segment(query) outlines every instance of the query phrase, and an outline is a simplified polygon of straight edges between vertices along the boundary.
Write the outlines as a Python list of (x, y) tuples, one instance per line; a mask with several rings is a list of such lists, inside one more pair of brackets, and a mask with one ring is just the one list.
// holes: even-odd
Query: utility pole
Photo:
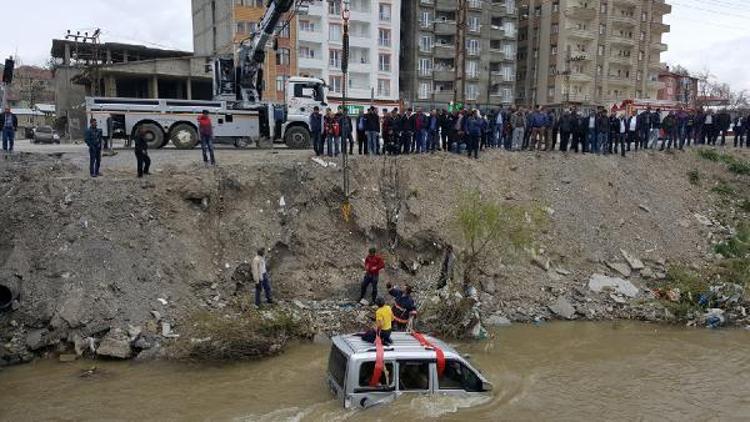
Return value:
[(99, 54), (101, 29), (97, 28), (91, 35), (86, 31), (82, 36), (79, 30), (74, 35), (71, 30), (68, 30), (65, 39), (68, 40), (73, 40), (75, 43), (75, 52), (78, 59), (81, 58), (79, 44), (89, 44), (93, 45), (93, 53), (90, 57), (90, 61), (92, 70), (89, 74), (92, 79), (92, 96), (98, 96), (102, 95), (101, 88), (100, 63)]
[(454, 89), (454, 104), (459, 103), (463, 105), (465, 101), (465, 88), (466, 66), (466, 39), (467, 17), (468, 7), (467, 0), (458, 0), (456, 34), (455, 77), (456, 83)]
[[(349, 120), (348, 122), (351, 127), (351, 119), (348, 113), (347, 102), (348, 71), (349, 51), (349, 27), (350, 9), (349, 11), (350, 0), (336, 0), (342, 2), (343, 35), (342, 70), (343, 75), (342, 80), (343, 84), (342, 91), (342, 117)], [(342, 152), (343, 181), (344, 201), (342, 207), (342, 215), (345, 222), (349, 221), (351, 214), (351, 205), (349, 200), (350, 194), (350, 173), (348, 151), (347, 147), (349, 133), (346, 140), (341, 136)]]

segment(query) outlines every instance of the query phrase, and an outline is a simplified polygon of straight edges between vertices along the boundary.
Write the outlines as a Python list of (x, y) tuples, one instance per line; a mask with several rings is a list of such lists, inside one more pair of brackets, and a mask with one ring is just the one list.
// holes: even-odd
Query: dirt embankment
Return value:
[[(159, 345), (189, 331), (190, 316), (205, 311), (238, 315), (249, 308), (250, 283), (241, 268), (259, 246), (268, 248), (275, 297), (283, 301), (276, 310), (304, 321), (307, 335), (350, 329), (367, 321), (367, 311), (349, 303), (357, 297), (362, 258), (370, 245), (386, 246), (389, 242), (383, 196), (383, 160), (356, 159), (352, 165), (353, 215), (349, 223), (343, 221), (340, 208), (343, 199), (340, 167), (323, 167), (303, 154), (249, 164), (235, 164), (210, 170), (197, 166), (168, 166), (151, 178), (137, 181), (130, 173), (113, 169), (102, 178), (90, 179), (66, 158), (21, 154), (0, 161), (0, 281), (12, 286), (16, 299), (0, 317), (0, 364), (30, 360), (34, 353), (96, 350), (100, 355), (123, 357), (155, 355)], [(699, 158), (693, 151), (678, 154), (638, 153), (627, 158), (550, 154), (510, 154), (491, 151), (476, 162), (450, 154), (399, 158), (403, 199), (396, 226), (398, 246), (386, 255), (388, 265), (383, 280), (415, 284), (422, 304), (438, 301), (434, 290), (445, 245), (457, 242), (453, 218), (459, 196), (468, 190), (478, 189), (486, 199), (542, 207), (550, 222), (535, 238), (536, 263), (525, 255), (484, 269), (478, 287), (479, 306), (489, 322), (538, 320), (557, 317), (597, 319), (613, 318), (668, 319), (668, 309), (652, 300), (591, 291), (586, 285), (593, 274), (616, 275), (642, 288), (662, 280), (669, 265), (678, 264), (699, 268), (717, 259), (712, 244), (728, 237), (732, 223), (749, 217), (741, 199), (748, 198), (747, 176), (731, 174), (722, 165)], [(732, 199), (712, 189), (722, 183), (736, 186)], [(621, 251), (643, 262), (645, 269), (632, 269)], [(698, 183), (687, 173), (698, 172)]]

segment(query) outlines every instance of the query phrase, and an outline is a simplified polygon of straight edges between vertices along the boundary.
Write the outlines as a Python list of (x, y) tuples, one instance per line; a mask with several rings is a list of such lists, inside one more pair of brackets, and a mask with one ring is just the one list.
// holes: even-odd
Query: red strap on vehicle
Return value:
[(384, 367), (384, 350), (381, 338), (378, 333), (375, 338), (376, 354), (376, 359), (374, 368), (372, 376), (369, 385), (371, 387), (377, 387), (381, 377)]
[(412, 335), (423, 347), (428, 347), (434, 349), (436, 353), (437, 372), (439, 377), (442, 376), (445, 368), (445, 360), (444, 353), (441, 348), (428, 341), (421, 333), (413, 332)]

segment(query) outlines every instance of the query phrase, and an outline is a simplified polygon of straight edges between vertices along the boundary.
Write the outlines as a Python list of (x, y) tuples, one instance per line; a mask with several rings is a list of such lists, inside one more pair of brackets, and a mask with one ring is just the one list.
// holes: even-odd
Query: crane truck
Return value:
[(105, 136), (109, 138), (122, 137), (130, 139), (143, 127), (149, 148), (160, 148), (171, 142), (178, 149), (192, 149), (199, 143), (197, 117), (206, 109), (211, 116), (214, 126), (214, 136), (217, 143), (232, 143), (237, 147), (244, 147), (250, 144), (270, 141), (281, 142), (294, 149), (308, 148), (312, 140), (308, 120), (314, 106), (327, 107), (326, 83), (318, 78), (290, 77), (287, 82), (285, 104), (277, 104), (263, 101), (263, 64), (265, 60), (265, 49), (283, 16), (295, 6), (311, 0), (267, 0), (265, 13), (255, 32), (240, 44), (236, 56), (218, 56), (213, 59), (213, 101), (165, 99), (86, 97), (85, 102), (87, 115), (98, 120)]

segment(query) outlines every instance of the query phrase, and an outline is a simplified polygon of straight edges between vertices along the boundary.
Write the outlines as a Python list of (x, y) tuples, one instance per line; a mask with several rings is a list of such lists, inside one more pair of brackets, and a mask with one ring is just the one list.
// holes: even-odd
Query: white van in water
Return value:
[(345, 408), (356, 407), (366, 408), (378, 404), (390, 401), (404, 394), (422, 394), (469, 395), (485, 393), (492, 390), (492, 385), (455, 350), (441, 341), (429, 336), (416, 337), (409, 333), (393, 332), (391, 335), (392, 345), (384, 346), (381, 364), (383, 369), (379, 379), (374, 387), (372, 380), (376, 365), (376, 346), (355, 335), (333, 336), (329, 360), (327, 382), (333, 393)]

